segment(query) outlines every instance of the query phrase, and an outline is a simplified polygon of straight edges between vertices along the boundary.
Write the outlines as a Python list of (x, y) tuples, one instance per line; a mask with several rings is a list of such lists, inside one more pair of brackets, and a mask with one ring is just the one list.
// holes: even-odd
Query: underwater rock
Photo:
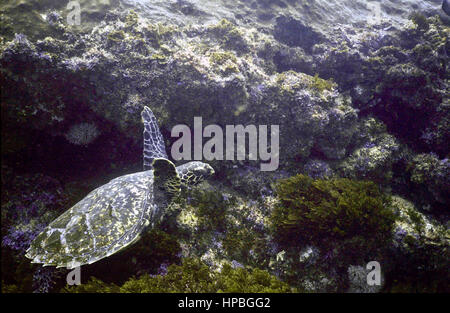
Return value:
[(449, 233), (448, 229), (435, 220), (431, 219), (424, 214), (418, 211), (414, 204), (407, 200), (399, 196), (395, 195), (393, 198), (392, 206), (396, 209), (399, 216), (395, 224), (394, 235), (394, 246), (401, 248), (405, 248), (422, 245), (433, 245), (439, 247), (447, 247), (450, 243), (448, 237)]
[[(366, 0), (344, 0), (336, 2), (331, 2), (327, 0), (317, 0), (313, 2), (291, 1), (253, 1), (231, 0), (205, 1), (198, 0), (176, 1), (151, 0), (146, 2), (123, 0), (96, 1), (79, 0), (79, 4), (83, 11), (81, 18), (82, 24), (72, 27), (88, 33), (101, 19), (108, 18), (110, 10), (115, 9), (122, 13), (127, 10), (132, 9), (141, 15), (156, 22), (169, 23), (180, 25), (191, 25), (216, 23), (224, 18), (232, 20), (240, 25), (249, 25), (257, 27), (265, 31), (270, 29), (268, 22), (272, 21), (281, 16), (291, 16), (300, 21), (305, 25), (310, 25), (324, 33), (328, 32), (330, 25), (342, 24), (347, 25), (359, 25), (365, 26), (387, 22), (397, 27), (406, 24), (411, 10), (426, 11), (429, 16), (436, 14), (443, 10), (440, 1), (426, 1), (406, 0), (399, 2), (384, 2), (381, 6), (376, 3), (370, 5)], [(6, 1), (0, 6), (6, 26), (0, 35), (7, 36), (26, 31), (34, 39), (41, 39), (48, 35), (49, 28), (44, 24), (50, 11), (56, 11), (65, 20), (70, 12), (66, 3), (56, 3), (50, 2), (25, 4), (21, 1)], [(11, 24), (11, 19), (16, 22)]]
[(447, 0), (443, 0), (442, 7), (443, 10), (446, 14), (450, 16), (450, 2)]
[[(436, 154), (430, 153), (432, 154), (419, 154), (413, 158), (410, 164), (411, 182), (415, 185), (418, 190), (421, 199), (430, 201), (431, 203), (436, 202), (447, 207), (450, 202), (448, 191), (450, 188), (450, 163), (448, 159), (449, 158), (439, 159)], [(418, 188), (416, 186), (425, 186), (426, 193), (423, 192), (424, 188)]]
[[(33, 103), (30, 109), (43, 108), (25, 116), (47, 132), (55, 133), (55, 125), (61, 132), (70, 127), (71, 120), (66, 120), (72, 110), (83, 108), (89, 120), (100, 116), (105, 120), (114, 124), (126, 136), (136, 138), (140, 122), (139, 112), (144, 105), (150, 105), (162, 117), (161, 126), (164, 132), (170, 132), (170, 126), (177, 124), (192, 126), (193, 117), (201, 114), (205, 124), (257, 124), (280, 125), (281, 133), (297, 133), (294, 142), (281, 137), (282, 163), (297, 158), (307, 158), (314, 146), (331, 159), (341, 159), (346, 153), (346, 148), (355, 129), (357, 115), (350, 105), (350, 99), (342, 96), (332, 82), (293, 71), (276, 74), (266, 73), (267, 64), (252, 56), (249, 47), (257, 50), (261, 47), (257, 37), (270, 42), (270, 37), (263, 34), (257, 34), (255, 29), (243, 29), (225, 20), (215, 24), (197, 28), (195, 35), (186, 36), (192, 29), (188, 27), (180, 28), (173, 25), (155, 24), (131, 12), (111, 17), (93, 29), (91, 33), (82, 37), (65, 28), (69, 35), (65, 41), (48, 38), (33, 45), (24, 39), (5, 43), (0, 59), (5, 66), (7, 80), (6, 107), (12, 117), (19, 114), (12, 98), (13, 90), (19, 88), (28, 90), (23, 95), (23, 103)], [(45, 82), (40, 77), (46, 75), (45, 85), (37, 85), (26, 79), (16, 80), (18, 67), (30, 68), (29, 74), (22, 72), (21, 77), (38, 75), (33, 81)], [(209, 46), (210, 40), (218, 41), (221, 47)], [(293, 119), (286, 124), (286, 115), (293, 115)], [(34, 59), (46, 57), (45, 62)], [(14, 54), (14, 63), (8, 62)], [(49, 91), (43, 95), (41, 90)]]
[(231, 262), (225, 263), (221, 271), (214, 271), (198, 258), (184, 258), (181, 265), (173, 264), (168, 266), (164, 274), (156, 275), (142, 275), (138, 278), (134, 277), (131, 278), (119, 287), (115, 284), (109, 284), (93, 277), (86, 283), (78, 286), (66, 286), (61, 292), (78, 293), (148, 293), (243, 293), (247, 292), (260, 293), (268, 292), (275, 293), (285, 293), (296, 292), (296, 289), (291, 287), (266, 271), (255, 268), (241, 268), (243, 267), (233, 268)]
[(366, 119), (360, 120), (358, 128), (359, 130), (353, 144), (355, 147), (352, 153), (337, 166), (338, 172), (347, 177), (369, 179), (376, 181), (385, 182), (390, 181), (393, 175), (392, 168), (393, 164), (401, 159), (404, 155), (402, 147), (398, 141), (394, 136), (388, 134), (386, 130), (386, 125), (372, 117)]
[(262, 172), (258, 167), (248, 166), (238, 166), (235, 170), (228, 173), (227, 178), (235, 190), (239, 190), (241, 194), (252, 199), (257, 199), (266, 196), (271, 196), (273, 193), (271, 186), (277, 179), (284, 178), (288, 177), (288, 173), (283, 171), (267, 172)]
[[(2, 123), (8, 131), (20, 129), (20, 135), (2, 131), (2, 143), (8, 141), (5, 154), (11, 164), (23, 158), (31, 143), (43, 152), (33, 155), (41, 166), (43, 154), (50, 154), (62, 145), (67, 146), (62, 163), (81, 164), (91, 176), (103, 181), (115, 169), (124, 173), (135, 167), (132, 150), (142, 146), (140, 112), (145, 104), (153, 107), (168, 145), (175, 140), (168, 135), (175, 124), (187, 124), (191, 129), (194, 116), (201, 116), (205, 124), (280, 125), (280, 171), (262, 174), (254, 161), (212, 161), (219, 177), (212, 183), (198, 186), (189, 197), (170, 208), (168, 222), (161, 227), (166, 233), (144, 238), (145, 243), (157, 237), (156, 246), (138, 246), (116, 259), (114, 264), (122, 275), (120, 280), (144, 271), (166, 277), (165, 263), (176, 263), (182, 258), (192, 256), (204, 261), (209, 269), (226, 268), (229, 264), (237, 270), (251, 266), (267, 270), (302, 291), (349, 291), (363, 291), (361, 261), (348, 261), (368, 245), (355, 237), (339, 242), (330, 240), (330, 247), (320, 249), (309, 242), (295, 243), (283, 251), (270, 232), (270, 219), (279, 201), (274, 190), (276, 180), (301, 172), (315, 179), (343, 177), (373, 181), (387, 192), (398, 189), (417, 202), (407, 204), (395, 197), (401, 220), (395, 224), (392, 245), (375, 247), (383, 260), (413, 260), (411, 267), (424, 266), (423, 276), (446, 263), (436, 255), (445, 255), (445, 240), (441, 227), (421, 212), (442, 214), (441, 219), (448, 220), (448, 170), (449, 112), (448, 81), (449, 29), (444, 20), (439, 1), (385, 1), (380, 7), (362, 0), (325, 1), (248, 1), (234, 0), (202, 1), (111, 1), (82, 1), (83, 23), (79, 27), (66, 25), (67, 13), (60, 5), (49, 10), (43, 2), (39, 8), (15, 0), (1, 5), (0, 54), (2, 93)], [(5, 249), (22, 250), (41, 223), (13, 223), (1, 223)], [(386, 261), (386, 290), (394, 290), (392, 268), (402, 274), (402, 264)], [(121, 290), (151, 290), (146, 279), (132, 282)], [(15, 281), (8, 276), (7, 290), (16, 290)], [(61, 177), (84, 182), (84, 177), (69, 177), (65, 171)], [(70, 131), (84, 123), (90, 125), (80, 132)], [(48, 282), (46, 273), (37, 272), (35, 277)], [(26, 8), (28, 13), (18, 17), (21, 8)], [(147, 260), (148, 254), (156, 254), (158, 258)], [(386, 248), (392, 248), (392, 255), (386, 255)], [(66, 158), (75, 153), (77, 161)], [(89, 288), (104, 286), (93, 282)], [(419, 256), (430, 256), (428, 263)], [(105, 273), (94, 267), (93, 273)], [(72, 166), (77, 175), (80, 167)], [(413, 271), (404, 276), (415, 277)]]
[(76, 145), (87, 145), (93, 142), (99, 135), (99, 131), (94, 123), (82, 123), (73, 125), (65, 136), (68, 141)]
[(274, 35), (275, 39), (290, 46), (298, 46), (303, 48), (306, 52), (311, 53), (314, 45), (319, 43), (323, 40), (320, 34), (316, 32), (309, 26), (305, 26), (302, 22), (291, 17), (281, 16), (275, 20)]
[(383, 289), (384, 282), (384, 278), (382, 275), (380, 284), (372, 286), (368, 285), (367, 281), (367, 277), (370, 271), (365, 268), (366, 267), (360, 266), (350, 265), (348, 268), (348, 275), (350, 286), (347, 292), (352, 293), (376, 293)]
[(313, 178), (324, 178), (333, 176), (333, 171), (327, 163), (323, 161), (319, 160), (309, 160), (305, 165), (304, 170), (307, 175)]
[(410, 292), (414, 290), (421, 292), (437, 292), (440, 290), (448, 290), (447, 284), (449, 257), (450, 238), (448, 227), (427, 216), (419, 211), (415, 205), (399, 196), (393, 196), (393, 208), (396, 210), (399, 217), (396, 223), (393, 240), (392, 247), (391, 261), (387, 262), (385, 270), (386, 276), (386, 283), (390, 291), (397, 292)]
[(8, 292), (49, 292), (54, 286), (56, 279), (60, 273), (54, 269), (44, 269), (34, 266), (24, 259), (24, 254), (32, 241), (45, 227), (47, 223), (58, 215), (63, 207), (67, 205), (69, 200), (58, 180), (52, 177), (41, 174), (18, 175), (9, 167), (2, 165), (1, 173), (2, 177), (1, 232), (2, 260), (1, 264), (2, 274), (2, 280), (12, 285), (4, 289)]

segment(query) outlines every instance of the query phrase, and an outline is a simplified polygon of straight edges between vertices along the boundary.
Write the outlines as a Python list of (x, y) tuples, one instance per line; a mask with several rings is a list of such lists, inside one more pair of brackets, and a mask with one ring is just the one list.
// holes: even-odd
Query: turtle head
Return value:
[(195, 185), (203, 181), (215, 173), (213, 168), (209, 164), (197, 161), (194, 161), (178, 166), (177, 169), (178, 174), (181, 180), (182, 185)]

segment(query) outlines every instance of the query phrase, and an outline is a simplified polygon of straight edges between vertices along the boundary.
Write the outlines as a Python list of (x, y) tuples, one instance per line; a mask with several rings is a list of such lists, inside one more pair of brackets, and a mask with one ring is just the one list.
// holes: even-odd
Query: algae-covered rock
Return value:
[[(254, 125), (279, 126), (279, 167), (275, 172), (260, 172), (259, 160), (233, 160), (212, 160), (216, 180), (189, 190), (170, 207), (161, 228), (144, 236), (141, 243), (104, 263), (86, 266), (84, 273), (95, 278), (79, 287), (65, 289), (71, 292), (287, 292), (292, 291), (323, 292), (443, 291), (448, 260), (448, 230), (443, 226), (448, 220), (448, 176), (449, 103), (448, 90), (449, 20), (438, 1), (371, 1), (355, 0), (333, 1), (253, 1), (231, 0), (203, 1), (129, 1), (115, 0), (81, 1), (81, 25), (70, 25), (67, 18), (71, 10), (64, 2), (7, 0), (0, 4), (0, 60), (2, 143), (2, 187), (2, 245), (6, 252), (2, 257), (2, 292), (58, 291), (65, 283), (63, 275), (25, 263), (20, 253), (46, 221), (69, 203), (75, 202), (112, 176), (141, 170), (142, 130), (140, 113), (145, 105), (153, 108), (168, 148), (176, 139), (169, 136), (174, 125), (185, 124), (192, 130), (195, 117), (202, 117), (203, 125)], [(383, 285), (368, 287), (365, 283), (368, 259), (381, 262)], [(54, 175), (63, 187), (40, 186)]]
[[(148, 105), (160, 115), (163, 132), (170, 131), (171, 126), (182, 123), (192, 127), (194, 118), (201, 114), (204, 124), (217, 124), (222, 126), (233, 123), (279, 125), (281, 134), (295, 134), (293, 140), (281, 135), (280, 142), (282, 164), (297, 158), (307, 158), (313, 146), (331, 159), (341, 159), (346, 153), (346, 148), (355, 130), (357, 115), (350, 105), (350, 98), (340, 95), (334, 82), (292, 71), (275, 74), (267, 73), (266, 61), (262, 62), (252, 54), (251, 50), (260, 49), (260, 40), (274, 40), (266, 35), (257, 33), (255, 29), (241, 28), (226, 20), (196, 29), (194, 34), (191, 27), (180, 27), (168, 24), (152, 23), (132, 12), (112, 16), (93, 29), (90, 34), (81, 36), (68, 29), (63, 30), (68, 34), (64, 40), (49, 38), (32, 43), (23, 35), (3, 45), (1, 57), (6, 82), (4, 98), (8, 115), (13, 123), (27, 122), (37, 128), (54, 134), (60, 132), (64, 135), (73, 125), (71, 111), (83, 108), (87, 119), (101, 118), (113, 124), (126, 136), (138, 138), (140, 121), (139, 112), (144, 105)], [(25, 90), (19, 102), (13, 92), (19, 88)]]
[[(450, 188), (450, 164), (447, 158), (440, 160), (436, 154), (430, 153), (432, 154), (420, 154), (414, 157), (410, 165), (411, 177), (411, 182), (416, 186), (424, 186), (426, 191), (426, 192), (420, 194), (424, 200), (428, 198), (431, 203), (436, 202), (447, 206), (450, 202), (448, 191)], [(418, 188), (419, 190), (423, 190), (423, 188)]]
[(387, 289), (393, 292), (435, 292), (448, 290), (447, 280), (450, 240), (449, 228), (422, 213), (410, 202), (398, 196), (393, 196), (393, 206), (398, 212), (399, 216), (395, 225), (393, 247), (393, 258), (385, 270), (387, 273)]
[(377, 181), (390, 181), (393, 175), (392, 170), (392, 165), (403, 157), (403, 153), (401, 145), (395, 137), (387, 133), (386, 126), (377, 119), (372, 117), (360, 120), (358, 127), (359, 131), (353, 139), (353, 144), (355, 148), (351, 154), (342, 162), (338, 166), (339, 171), (344, 175), (348, 177), (369, 179)]
[(210, 293), (214, 292), (265, 293), (296, 292), (290, 287), (265, 271), (257, 269), (245, 268), (232, 268), (231, 264), (226, 264), (220, 272), (212, 271), (203, 263), (199, 260), (194, 258), (184, 259), (181, 265), (173, 265), (169, 266), (165, 274), (156, 276), (143, 275), (138, 278), (132, 278), (126, 282), (120, 287), (114, 284), (108, 284), (93, 277), (87, 284), (72, 287), (68, 286), (63, 289), (63, 292), (76, 293), (108, 293), (112, 292), (135, 293), (166, 293), (170, 292), (185, 293)]
[[(351, 241), (355, 239), (364, 241), (365, 250), (360, 250), (361, 255), (372, 253), (373, 249), (385, 242), (390, 240), (392, 226), (395, 219), (393, 213), (389, 208), (389, 198), (379, 191), (376, 185), (370, 182), (356, 181), (345, 179), (313, 179), (303, 175), (298, 175), (278, 182), (276, 190), (279, 201), (270, 218), (271, 227), (278, 242), (284, 246), (312, 243), (320, 247), (329, 248), (330, 238), (334, 242), (331, 246), (338, 247), (338, 242)], [(352, 257), (356, 257), (357, 253), (353, 253)]]
[(368, 285), (367, 280), (370, 271), (363, 266), (359, 266), (351, 265), (348, 269), (348, 274), (350, 286), (347, 292), (352, 293), (376, 293), (380, 291), (383, 287), (384, 283), (384, 277), (380, 277), (381, 280), (379, 285), (374, 285), (372, 286)]
[(399, 217), (395, 225), (395, 239), (398, 240), (396, 244), (405, 244), (410, 240), (416, 241), (416, 242), (421, 244), (440, 245), (444, 247), (449, 244), (449, 231), (442, 225), (437, 222), (432, 220), (418, 211), (412, 203), (398, 196), (394, 196), (392, 206), (398, 210)]

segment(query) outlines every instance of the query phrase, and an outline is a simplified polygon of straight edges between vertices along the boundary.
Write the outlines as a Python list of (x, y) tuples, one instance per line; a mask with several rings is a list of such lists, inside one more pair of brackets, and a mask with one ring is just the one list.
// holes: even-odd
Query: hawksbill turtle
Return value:
[(141, 115), (144, 125), (144, 146), (143, 155), (144, 171), (118, 177), (92, 191), (84, 198), (49, 224), (32, 242), (26, 253), (26, 257), (32, 260), (32, 263), (40, 263), (49, 266), (64, 267), (71, 269), (87, 264), (91, 264), (118, 252), (138, 241), (143, 232), (155, 226), (164, 215), (164, 211), (176, 194), (180, 192), (182, 186), (195, 185), (214, 174), (214, 170), (210, 165), (197, 161), (190, 162), (177, 167), (168, 159), (162, 135), (159, 130), (156, 119), (153, 113), (148, 107), (144, 107)]

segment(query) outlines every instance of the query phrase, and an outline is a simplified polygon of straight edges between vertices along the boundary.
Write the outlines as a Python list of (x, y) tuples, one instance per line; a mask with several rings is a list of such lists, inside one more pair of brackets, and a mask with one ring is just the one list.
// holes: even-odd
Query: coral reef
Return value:
[[(0, 6), (0, 67), (2, 139), (2, 292), (243, 292), (448, 292), (449, 202), (449, 92), (448, 67), (450, 22), (437, 1), (384, 1), (376, 13), (369, 2), (361, 0), (328, 1), (250, 1), (234, 0), (202, 1), (147, 1), (145, 5), (110, 1), (81, 1), (83, 24), (69, 26), (62, 3), (50, 8), (44, 3), (8, 1)], [(142, 170), (142, 129), (140, 113), (144, 106), (152, 107), (168, 146), (176, 139), (170, 137), (171, 127), (181, 123), (193, 128), (194, 117), (201, 116), (205, 125), (280, 125), (280, 166), (276, 172), (260, 172), (258, 161), (210, 161), (216, 172), (215, 179), (183, 192), (168, 209), (159, 228), (143, 235), (139, 243), (109, 258), (82, 268), (83, 284), (77, 287), (65, 286), (65, 271), (48, 269), (29, 264), (23, 255), (32, 240), (49, 222), (95, 188), (120, 175)], [(366, 263), (375, 260), (382, 265), (382, 285), (366, 286)]]
[(31, 242), (50, 221), (58, 216), (69, 202), (58, 181), (48, 176), (40, 174), (20, 176), (15, 176), (10, 168), (2, 166), (2, 173), (2, 202), (1, 206), (2, 264), (2, 278), (7, 286), (2, 291), (9, 292), (48, 292), (53, 286), (58, 273), (52, 269), (44, 270), (36, 266), (32, 266), (23, 255)]
[[(275, 208), (270, 218), (275, 240), (283, 247), (296, 246), (303, 246), (307, 244), (312, 244), (325, 251), (345, 249), (338, 251), (341, 260), (357, 262), (376, 255), (378, 249), (383, 247), (390, 241), (395, 217), (389, 206), (391, 200), (380, 192), (377, 186), (371, 182), (353, 181), (346, 179), (314, 180), (302, 174), (279, 182), (276, 188), (276, 192), (280, 202)], [(352, 250), (345, 250), (350, 246)]]
[(119, 287), (113, 284), (109, 285), (97, 279), (93, 278), (87, 283), (74, 287), (66, 287), (64, 292), (74, 292), (87, 293), (91, 292), (100, 293), (116, 292), (131, 293), (152, 293), (171, 292), (184, 293), (188, 292), (193, 293), (229, 292), (252, 293), (268, 293), (293, 292), (294, 290), (287, 285), (265, 271), (257, 269), (234, 268), (229, 264), (225, 265), (220, 272), (211, 271), (207, 266), (197, 259), (190, 259), (188, 258), (183, 260), (182, 265), (171, 265), (164, 275), (151, 276), (145, 275), (138, 278), (132, 278)]
[(73, 125), (65, 136), (67, 140), (73, 144), (78, 145), (87, 145), (91, 143), (99, 136), (99, 132), (95, 124), (91, 123), (79, 123), (81, 124)]

